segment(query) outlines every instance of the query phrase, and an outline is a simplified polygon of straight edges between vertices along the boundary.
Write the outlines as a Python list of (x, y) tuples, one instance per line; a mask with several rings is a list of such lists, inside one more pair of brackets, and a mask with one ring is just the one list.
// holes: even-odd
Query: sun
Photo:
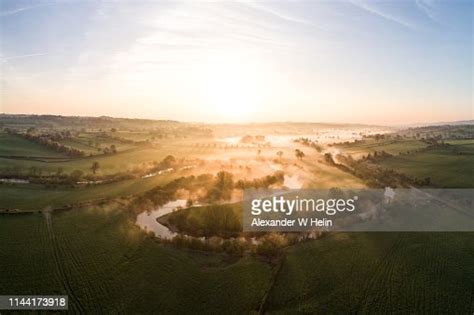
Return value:
[(252, 115), (255, 114), (256, 110), (263, 105), (265, 89), (263, 85), (263, 80), (259, 74), (254, 62), (247, 60), (240, 60), (236, 57), (226, 55), (211, 59), (202, 71), (203, 85), (202, 91), (203, 101), (209, 110), (226, 120), (231, 121), (235, 121), (252, 119)]

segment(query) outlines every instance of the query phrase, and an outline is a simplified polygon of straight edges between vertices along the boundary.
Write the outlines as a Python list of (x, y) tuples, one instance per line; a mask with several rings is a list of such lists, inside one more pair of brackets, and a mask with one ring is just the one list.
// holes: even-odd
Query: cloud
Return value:
[(33, 9), (44, 6), (49, 5), (48, 3), (45, 3), (41, 4), (33, 5), (21, 7), (14, 9), (3, 11), (0, 12), (0, 17), (4, 17), (14, 15), (24, 11)]
[(441, 25), (442, 24), (438, 18), (436, 13), (436, 9), (434, 5), (434, 1), (430, 0), (415, 0), (415, 3), (418, 9), (422, 12), (429, 18), (433, 21)]
[(275, 10), (269, 7), (256, 2), (240, 2), (255, 9), (260, 10), (264, 12), (272, 15), (286, 21), (303, 24), (308, 25), (313, 25), (312, 23), (304, 19), (303, 19), (296, 17), (291, 16), (281, 12)]
[(287, 47), (288, 43), (282, 37), (280, 32), (275, 32), (276, 26), (261, 20), (258, 16), (253, 15), (247, 16), (243, 14), (241, 4), (239, 6), (195, 5), (185, 3), (181, 6), (168, 10), (157, 10), (156, 14), (142, 18), (148, 27), (146, 31), (136, 38), (127, 53), (123, 52), (119, 54), (120, 63), (131, 62), (138, 63), (142, 62), (160, 64), (188, 64), (193, 58), (201, 58), (207, 60), (213, 52), (244, 49), (251, 47), (262, 49), (267, 45), (274, 49)]
[(46, 53), (37, 53), (33, 54), (29, 54), (19, 55), (4, 57), (0, 57), (0, 61), (3, 62), (8, 62), (9, 60), (20, 59), (33, 57), (42, 56), (46, 55)]
[(404, 27), (408, 28), (412, 30), (416, 30), (417, 28), (416, 26), (406, 21), (405, 20), (377, 7), (366, 2), (362, 1), (351, 0), (350, 3), (361, 9), (362, 9), (372, 14), (385, 19), (389, 21), (394, 22)]
[(267, 5), (263, 5), (260, 1), (260, 3), (248, 1), (239, 1), (239, 3), (246, 5), (251, 8), (273, 16), (278, 18), (284, 21), (309, 26), (316, 28), (322, 31), (325, 31), (325, 29), (319, 25), (317, 25), (310, 21), (306, 19), (290, 15), (270, 7)]

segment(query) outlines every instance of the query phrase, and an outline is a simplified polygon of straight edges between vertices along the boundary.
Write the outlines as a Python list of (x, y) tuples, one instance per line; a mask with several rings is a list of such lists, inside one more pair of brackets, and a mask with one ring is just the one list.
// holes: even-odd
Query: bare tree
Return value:
[(91, 167), (91, 169), (94, 175), (95, 175), (97, 171), (100, 167), (100, 166), (99, 162), (95, 161), (94, 161)]

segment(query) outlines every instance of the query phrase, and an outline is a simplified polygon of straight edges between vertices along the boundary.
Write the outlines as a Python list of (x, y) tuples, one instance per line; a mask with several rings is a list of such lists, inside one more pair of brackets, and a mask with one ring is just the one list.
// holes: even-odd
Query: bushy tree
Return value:
[(233, 180), (233, 176), (231, 173), (224, 171), (220, 171), (216, 176), (215, 181), (213, 186), (210, 190), (208, 194), (209, 199), (214, 200), (228, 200), (231, 198), (232, 190), (234, 185)]
[(295, 155), (298, 160), (302, 160), (303, 159), (305, 155), (304, 152), (298, 149), (295, 150)]

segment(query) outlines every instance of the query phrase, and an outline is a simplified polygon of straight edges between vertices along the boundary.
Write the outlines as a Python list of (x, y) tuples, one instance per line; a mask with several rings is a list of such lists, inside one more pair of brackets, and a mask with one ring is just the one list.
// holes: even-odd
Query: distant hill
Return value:
[(450, 125), (454, 126), (463, 125), (474, 125), (474, 120), (463, 120), (461, 121), (442, 122), (424, 123), (417, 123), (409, 124), (397, 125), (400, 127), (406, 127), (404, 128), (413, 127), (420, 127), (433, 126)]

